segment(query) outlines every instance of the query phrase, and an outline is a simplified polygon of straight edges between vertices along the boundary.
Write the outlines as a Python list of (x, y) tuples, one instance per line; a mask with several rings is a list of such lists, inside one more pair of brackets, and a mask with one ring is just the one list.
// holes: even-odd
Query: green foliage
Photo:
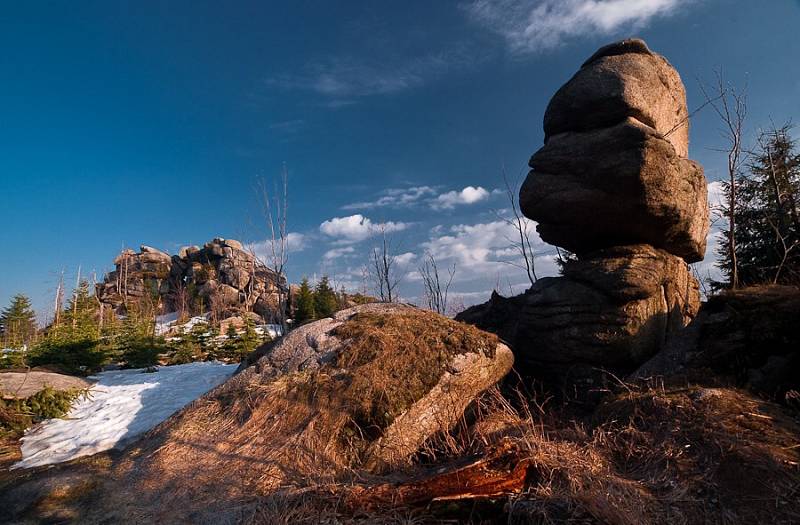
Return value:
[(226, 333), (227, 339), (222, 347), (221, 356), (229, 359), (235, 359), (242, 360), (264, 342), (266, 342), (264, 337), (260, 336), (256, 330), (252, 319), (247, 319), (244, 328), (240, 333), (231, 323)]
[(29, 353), (28, 364), (32, 366), (54, 365), (67, 373), (87, 375), (98, 371), (109, 359), (111, 351), (107, 343), (107, 339), (101, 339), (99, 324), (99, 309), (96, 299), (92, 293), (88, 282), (83, 280), (79, 284), (60, 316), (59, 322), (48, 327), (45, 337), (34, 345)]
[(296, 308), (294, 316), (295, 326), (311, 320), (316, 319), (315, 295), (310, 286), (307, 278), (304, 276), (300, 286), (296, 301)]
[(99, 306), (96, 298), (91, 290), (88, 281), (82, 280), (73, 294), (64, 310), (59, 323), (58, 329), (64, 332), (68, 332), (70, 337), (75, 339), (99, 337)]
[[(763, 132), (759, 137), (759, 148), (752, 156), (748, 172), (737, 177), (734, 211), (735, 224), (734, 231), (738, 268), (739, 284), (745, 286), (769, 283), (800, 284), (800, 220), (798, 213), (797, 203), (800, 198), (800, 155), (796, 150), (796, 143), (789, 134), (791, 129), (789, 125)], [(718, 251), (718, 265), (729, 278), (732, 272), (732, 260), (726, 243)], [(729, 212), (730, 184), (725, 182), (723, 186), (726, 199), (721, 211), (726, 218)], [(717, 288), (724, 287), (728, 283), (714, 283)], [(727, 229), (723, 234), (728, 235)]]
[(193, 362), (199, 359), (201, 352), (200, 347), (195, 339), (191, 337), (184, 337), (171, 346), (173, 353), (169, 361), (169, 365), (185, 364)]
[(19, 350), (14, 350), (16, 351), (6, 352), (0, 355), (0, 369), (5, 369), (22, 368), (26, 366), (25, 357), (24, 353)]
[(127, 317), (122, 321), (120, 330), (114, 338), (114, 350), (127, 368), (145, 368), (157, 364), (159, 355), (167, 350), (165, 341), (162, 337), (156, 336), (154, 323), (149, 312), (135, 308), (129, 308)]
[(81, 395), (85, 395), (85, 391), (79, 389), (57, 390), (47, 386), (44, 389), (25, 399), (0, 400), (0, 430), (18, 433), (23, 431), (34, 423), (47, 419), (63, 417), (69, 410), (73, 402)]
[(183, 335), (177, 342), (172, 345), (173, 354), (170, 360), (170, 364), (185, 364), (203, 359), (208, 352), (214, 350), (213, 343), (213, 332), (207, 323), (198, 323), (192, 327), (189, 333)]
[(98, 338), (86, 337), (73, 337), (58, 332), (54, 332), (49, 334), (32, 348), (28, 357), (28, 364), (33, 367), (48, 365), (54, 365), (64, 372), (77, 375), (89, 375), (100, 370), (109, 358), (108, 352), (101, 346)]
[(31, 306), (30, 300), (23, 294), (18, 294), (13, 297), (10, 306), (0, 312), (0, 341), (4, 347), (18, 349), (32, 341), (36, 334), (37, 330), (35, 313)]
[(337, 311), (338, 302), (335, 291), (330, 285), (328, 276), (324, 276), (317, 284), (314, 291), (314, 305), (317, 318), (323, 318), (332, 316)]

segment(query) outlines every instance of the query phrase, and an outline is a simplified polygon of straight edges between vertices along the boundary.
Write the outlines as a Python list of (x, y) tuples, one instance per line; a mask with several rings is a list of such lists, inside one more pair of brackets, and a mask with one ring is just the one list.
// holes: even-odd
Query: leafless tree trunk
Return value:
[(788, 244), (786, 238), (782, 233), (780, 228), (770, 219), (768, 215), (764, 215), (767, 221), (775, 233), (776, 235), (776, 239), (780, 244), (782, 248), (782, 257), (780, 262), (777, 267), (772, 283), (777, 284), (786, 262), (791, 252), (795, 250), (800, 244), (800, 240), (796, 240), (790, 244)]
[(263, 179), (259, 182), (264, 219), (268, 233), (268, 251), (266, 261), (260, 260), (254, 249), (250, 251), (254, 259), (273, 272), (277, 281), (277, 292), (276, 321), (285, 331), (287, 327), (288, 308), (288, 281), (285, 274), (285, 270), (288, 259), (288, 232), (287, 228), (288, 196), (288, 175), (285, 163), (281, 172), (281, 189), (276, 188), (272, 193), (268, 189), (266, 183)]
[(443, 315), (447, 314), (448, 299), (449, 289), (456, 271), (456, 267), (455, 263), (450, 267), (447, 268), (448, 275), (446, 281), (443, 281), (440, 276), (437, 262), (432, 254), (428, 253), (423, 264), (418, 268), (423, 280), (424, 293), (429, 309)]
[(391, 243), (386, 234), (385, 228), (381, 228), (381, 245), (373, 248), (371, 256), (373, 275), (376, 290), (382, 302), (393, 302), (397, 299), (395, 291), (401, 280), (402, 276), (396, 267), (396, 257), (392, 250)]
[(60, 323), (61, 311), (63, 307), (64, 289), (64, 270), (62, 269), (56, 291), (54, 301), (54, 318), (53, 325), (57, 327)]
[(73, 308), (72, 323), (72, 327), (75, 328), (77, 323), (77, 317), (78, 295), (80, 287), (81, 273), (81, 266), (79, 264), (76, 279), (76, 284), (73, 293)]
[(712, 99), (701, 83), (701, 88), (706, 99), (706, 103), (714, 109), (723, 124), (722, 135), (727, 144), (722, 151), (727, 154), (728, 190), (727, 217), (728, 223), (727, 248), (731, 263), (731, 272), (729, 278), (729, 284), (732, 289), (737, 289), (739, 282), (736, 239), (735, 232), (736, 221), (735, 216), (737, 201), (737, 181), (743, 161), (743, 152), (742, 139), (747, 110), (746, 92), (737, 91), (735, 87), (726, 84), (720, 72), (717, 72), (717, 83), (715, 87), (715, 95)]
[(514, 230), (514, 238), (507, 238), (510, 247), (517, 251), (521, 257), (522, 263), (511, 261), (504, 261), (510, 265), (525, 270), (527, 276), (532, 286), (538, 279), (535, 269), (535, 253), (531, 242), (532, 224), (522, 213), (517, 200), (518, 188), (518, 184), (515, 184), (513, 188), (508, 179), (505, 167), (502, 170), (506, 194), (509, 202), (512, 213), (511, 219), (500, 213), (494, 213), (500, 220), (511, 226)]

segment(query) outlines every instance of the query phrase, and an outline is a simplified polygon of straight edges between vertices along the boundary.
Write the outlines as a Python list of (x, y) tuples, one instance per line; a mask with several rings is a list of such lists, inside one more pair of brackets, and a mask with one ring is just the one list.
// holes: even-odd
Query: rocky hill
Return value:
[(237, 240), (216, 238), (202, 247), (192, 246), (181, 248), (176, 256), (142, 244), (138, 253), (128, 249), (121, 252), (114, 260), (115, 270), (106, 274), (96, 290), (99, 300), (119, 314), (125, 314), (131, 306), (147, 302), (161, 312), (183, 311), (190, 315), (207, 311), (219, 313), (222, 318), (245, 311), (254, 312), (266, 321), (274, 320), (279, 293), (288, 293), (288, 283), (266, 267)]

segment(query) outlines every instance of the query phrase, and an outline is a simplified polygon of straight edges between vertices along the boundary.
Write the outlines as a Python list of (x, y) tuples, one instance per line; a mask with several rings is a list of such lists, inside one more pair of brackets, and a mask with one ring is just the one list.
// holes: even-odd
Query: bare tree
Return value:
[(509, 225), (514, 229), (514, 238), (507, 237), (510, 247), (517, 251), (521, 257), (522, 263), (514, 261), (503, 261), (507, 264), (525, 270), (529, 280), (532, 286), (538, 279), (535, 269), (535, 254), (531, 240), (533, 225), (522, 213), (517, 198), (519, 184), (510, 185), (505, 168), (504, 166), (502, 170), (506, 194), (510, 205), (512, 217), (508, 217), (498, 212), (495, 213), (497, 218)]
[(781, 259), (776, 268), (775, 274), (773, 279), (772, 284), (777, 284), (788, 259), (790, 254), (800, 245), (800, 238), (790, 242), (787, 242), (787, 236), (783, 234), (780, 228), (765, 213), (765, 218), (775, 233), (776, 239), (780, 244), (782, 251)]
[(727, 219), (728, 223), (727, 242), (727, 248), (731, 265), (729, 280), (729, 284), (732, 289), (738, 288), (739, 282), (736, 237), (735, 233), (737, 196), (737, 179), (740, 174), (741, 167), (745, 160), (743, 153), (743, 133), (747, 110), (746, 91), (740, 91), (725, 81), (719, 70), (716, 74), (716, 84), (714, 88), (714, 96), (712, 98), (701, 82), (700, 86), (706, 100), (706, 104), (712, 107), (722, 122), (721, 134), (727, 144), (720, 150), (727, 155)]
[(282, 167), (280, 179), (281, 187), (276, 186), (274, 190), (270, 192), (264, 179), (259, 180), (259, 192), (266, 229), (268, 234), (266, 260), (262, 260), (251, 246), (251, 253), (256, 261), (270, 270), (274, 275), (277, 281), (276, 286), (277, 306), (276, 304), (275, 320), (285, 331), (287, 327), (288, 307), (288, 283), (285, 273), (289, 253), (287, 224), (288, 200), (288, 173), (285, 163)]
[(396, 300), (396, 289), (401, 281), (403, 276), (397, 267), (397, 258), (393, 251), (391, 241), (387, 236), (385, 227), (381, 227), (381, 242), (379, 246), (374, 247), (371, 254), (372, 276), (376, 291), (381, 301), (390, 303)]
[(447, 268), (447, 279), (443, 281), (440, 276), (437, 262), (433, 254), (427, 253), (424, 262), (419, 268), (419, 272), (423, 280), (424, 292), (427, 304), (429, 309), (443, 315), (447, 314), (448, 299), (449, 289), (455, 274), (456, 266), (454, 262), (452, 266)]
[(61, 315), (61, 311), (63, 307), (64, 293), (64, 269), (62, 269), (59, 278), (58, 284), (56, 290), (54, 301), (54, 316), (53, 325), (57, 327), (60, 323)]

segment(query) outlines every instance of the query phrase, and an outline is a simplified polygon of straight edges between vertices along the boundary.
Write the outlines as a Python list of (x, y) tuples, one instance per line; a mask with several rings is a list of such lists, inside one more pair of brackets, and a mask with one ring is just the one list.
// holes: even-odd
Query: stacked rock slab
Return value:
[(576, 373), (601, 367), (624, 371), (633, 369), (661, 349), (669, 336), (687, 324), (699, 309), (699, 287), (685, 263), (703, 259), (708, 229), (708, 211), (705, 179), (700, 165), (686, 158), (688, 147), (688, 117), (684, 88), (675, 69), (640, 40), (626, 40), (599, 49), (553, 97), (544, 116), (545, 145), (531, 157), (529, 174), (520, 191), (522, 213), (534, 221), (543, 240), (574, 252), (578, 260), (566, 262), (562, 277), (541, 279), (523, 295), (506, 299), (495, 294), (489, 302), (464, 311), (459, 318), (500, 334), (515, 350), (518, 367), (534, 375)]
[(129, 249), (124, 251), (114, 260), (115, 270), (106, 275), (103, 283), (97, 285), (97, 294), (101, 302), (108, 305), (121, 314), (126, 313), (128, 306), (146, 297), (153, 298), (166, 311), (178, 310), (178, 301), (202, 304), (204, 309), (218, 308), (226, 315), (246, 310), (254, 312), (266, 320), (271, 320), (276, 310), (280, 287), (285, 291), (287, 284), (284, 279), (277, 279), (276, 275), (262, 264), (236, 240), (217, 238), (201, 247), (193, 246), (182, 248), (177, 255), (171, 256), (158, 250), (143, 245), (139, 254)]

